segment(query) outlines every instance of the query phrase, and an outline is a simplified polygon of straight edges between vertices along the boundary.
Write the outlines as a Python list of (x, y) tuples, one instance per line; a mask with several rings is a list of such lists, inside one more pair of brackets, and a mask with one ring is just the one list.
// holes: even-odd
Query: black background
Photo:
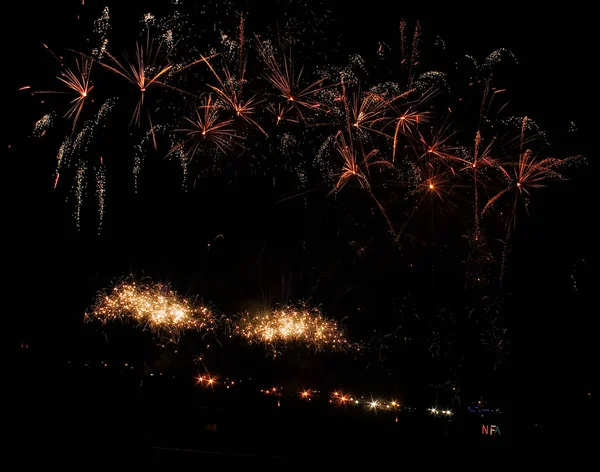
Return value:
[[(303, 298), (315, 280), (311, 270), (316, 266), (332, 278), (316, 299), (341, 319), (347, 309), (371, 296), (380, 258), (348, 273), (339, 264), (347, 254), (331, 236), (335, 229), (325, 226), (308, 227), (296, 213), (301, 203), (275, 203), (286, 194), (271, 185), (271, 177), (244, 178), (231, 185), (227, 177), (216, 178), (182, 194), (178, 180), (165, 178), (176, 172), (162, 161), (148, 163), (140, 194), (120, 190), (107, 193), (107, 218), (103, 233), (98, 237), (92, 229), (78, 233), (72, 220), (72, 208), (52, 191), (54, 156), (26, 140), (32, 125), (39, 116), (18, 88), (48, 75), (43, 66), (41, 43), (69, 44), (80, 2), (72, 1), (61, 5), (17, 3), (3, 19), (4, 115), (2, 154), (4, 164), (6, 280), (4, 316), (17, 326), (9, 330), (15, 346), (30, 342), (41, 365), (83, 350), (81, 319), (95, 292), (120, 274), (134, 273), (172, 282), (178, 290), (211, 299), (225, 312), (248, 309), (260, 304)], [(509, 315), (513, 343), (510, 367), (495, 384), (517, 411), (529, 413), (515, 418), (545, 417), (545, 429), (553, 429), (551, 419), (569, 421), (574, 407), (584, 405), (591, 388), (592, 321), (594, 311), (590, 287), (594, 278), (595, 160), (593, 141), (594, 91), (592, 21), (582, 10), (526, 13), (506, 6), (489, 14), (475, 9), (466, 13), (407, 10), (400, 4), (350, 7), (331, 1), (331, 8), (340, 25), (343, 51), (372, 52), (380, 38), (393, 45), (399, 18), (421, 19), (426, 34), (442, 36), (451, 50), (482, 57), (498, 46), (513, 50), (519, 62), (510, 92), (516, 110), (537, 120), (549, 133), (557, 154), (579, 153), (588, 157), (587, 166), (573, 170), (571, 178), (539, 193), (530, 216), (519, 220), (506, 291), (511, 293)], [(370, 333), (372, 317), (382, 317), (367, 300), (369, 321), (362, 314), (350, 316), (349, 323), (358, 338)], [(336, 302), (353, 283), (362, 286), (363, 297)], [(432, 296), (428, 287), (412, 287), (411, 297)], [(526, 441), (532, 429), (515, 427)], [(133, 1), (122, 14), (139, 13)], [(577, 133), (566, 134), (570, 121), (577, 124)], [(310, 250), (302, 251), (302, 241), (309, 241)], [(578, 289), (573, 291), (572, 277), (576, 277)], [(84, 7), (100, 9), (93, 1)], [(384, 285), (387, 278), (385, 267), (381, 272)], [(142, 10), (153, 10), (146, 1)], [(374, 322), (385, 329), (385, 321)]]

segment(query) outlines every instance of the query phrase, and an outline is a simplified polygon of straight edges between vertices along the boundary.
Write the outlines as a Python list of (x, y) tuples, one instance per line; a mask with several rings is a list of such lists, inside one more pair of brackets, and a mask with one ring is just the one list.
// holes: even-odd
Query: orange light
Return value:
[(433, 184), (429, 184), (429, 188), (432, 189), (434, 188), (434, 185)]

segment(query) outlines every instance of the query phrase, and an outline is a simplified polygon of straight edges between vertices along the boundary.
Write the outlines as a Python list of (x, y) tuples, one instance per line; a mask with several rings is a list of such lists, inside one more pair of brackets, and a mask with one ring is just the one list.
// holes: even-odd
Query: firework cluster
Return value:
[(240, 317), (235, 329), (236, 333), (244, 338), (250, 343), (258, 343), (267, 345), (275, 351), (287, 345), (294, 344), (307, 347), (315, 351), (328, 350), (347, 350), (351, 345), (344, 332), (338, 325), (336, 321), (325, 318), (317, 308), (309, 309), (305, 307), (284, 306), (258, 314), (246, 314)]
[[(412, 261), (442, 261), (423, 252), (451, 248), (457, 252), (451, 273), (462, 272), (479, 305), (489, 307), (491, 280), (502, 280), (518, 218), (532, 210), (531, 198), (552, 181), (565, 179), (563, 168), (580, 160), (579, 156), (559, 158), (551, 154), (546, 136), (530, 117), (512, 116), (507, 90), (496, 84), (498, 68), (517, 62), (511, 52), (500, 48), (480, 61), (470, 57), (439, 61), (456, 63), (456, 69), (439, 71), (432, 54), (421, 54), (426, 41), (419, 24), (400, 21), (397, 51), (381, 42), (370, 57), (328, 53), (339, 44), (323, 40), (326, 28), (315, 13), (308, 21), (286, 11), (285, 21), (252, 18), (234, 7), (232, 1), (209, 2), (197, 9), (178, 0), (164, 16), (147, 12), (141, 15), (141, 30), (136, 37), (120, 37), (111, 29), (109, 8), (95, 13), (94, 38), (68, 48), (63, 56), (44, 46), (57, 62), (53, 85), (24, 85), (21, 93), (44, 94), (43, 109), (33, 121), (33, 137), (50, 141), (55, 130), (60, 130), (52, 156), (57, 166), (50, 185), (73, 201), (76, 228), (85, 229), (84, 200), (94, 197), (98, 208), (97, 228), (110, 227), (111, 207), (107, 189), (115, 189), (115, 169), (130, 157), (134, 192), (143, 187), (144, 162), (152, 158), (162, 162), (166, 156), (181, 166), (182, 188), (188, 191), (188, 182), (217, 174), (251, 179), (257, 175), (272, 177), (281, 202), (300, 197), (313, 214), (341, 215), (335, 229), (340, 245), (349, 244), (361, 258), (367, 253), (371, 242), (403, 256), (409, 251), (420, 252)], [(103, 322), (129, 320), (174, 339), (187, 330), (215, 329), (213, 311), (177, 295), (168, 286), (122, 282), (99, 298), (89, 317)], [(251, 344), (262, 344), (275, 353), (286, 346), (303, 346), (315, 351), (347, 351), (355, 348), (337, 323), (325, 317), (319, 310), (300, 306), (285, 306), (226, 319), (230, 332)], [(506, 347), (504, 326), (491, 313), (482, 328), (487, 347), (503, 359)], [(445, 358), (441, 331), (450, 332), (449, 326), (456, 326), (450, 315), (431, 319), (429, 349), (433, 358)], [(396, 336), (376, 337), (378, 358)], [(316, 42), (304, 39), (312, 32), (318, 31)], [(110, 139), (105, 139), (104, 127), (110, 127)], [(408, 344), (411, 336), (404, 332), (401, 338)], [(477, 317), (467, 316), (464, 325)], [(442, 272), (432, 266), (431, 274)]]
[(177, 340), (183, 332), (190, 330), (203, 331), (214, 331), (216, 323), (216, 318), (211, 308), (207, 306), (181, 297), (168, 286), (161, 284), (142, 284), (134, 282), (120, 282), (108, 293), (100, 294), (95, 305), (86, 316), (86, 320), (97, 320), (105, 324), (112, 321), (133, 322), (173, 341)]
[[(77, 228), (81, 227), (83, 201), (93, 187), (99, 210), (98, 229), (110, 212), (105, 206), (109, 163), (103, 161), (99, 135), (107, 122), (121, 123), (113, 111), (117, 106), (129, 119), (122, 123), (136, 143), (132, 144), (134, 189), (138, 190), (144, 162), (150, 153), (165, 153), (181, 163), (184, 189), (189, 175), (240, 170), (247, 165), (266, 174), (283, 168), (297, 176), (298, 196), (308, 187), (328, 189), (329, 196), (353, 187), (380, 216), (394, 244), (401, 245), (420, 231), (420, 222), (433, 227), (432, 214), (444, 212), (459, 219), (472, 248), (467, 271), (472, 283), (487, 280), (482, 261), (493, 260), (485, 243), (486, 236), (504, 240), (500, 271), (501, 279), (517, 215), (523, 209), (529, 211), (531, 194), (551, 180), (564, 179), (561, 168), (579, 159), (548, 157), (545, 135), (530, 118), (506, 115), (502, 94), (507, 90), (494, 86), (494, 72), (502, 63), (515, 60), (511, 52), (500, 48), (480, 62), (467, 56), (465, 68), (470, 84), (451, 84), (450, 73), (426, 69), (421, 60), (424, 40), (420, 25), (400, 21), (400, 47), (396, 54), (381, 42), (377, 51), (377, 63), (391, 59), (391, 73), (369, 74), (370, 63), (361, 56), (351, 55), (347, 64), (338, 65), (316, 48), (306, 52), (299, 21), (291, 18), (276, 32), (250, 31), (244, 14), (233, 15), (235, 22), (228, 25), (219, 10), (233, 11), (232, 2), (212, 6), (220, 20), (209, 28), (202, 27), (204, 9), (198, 17), (178, 3), (162, 18), (146, 11), (142, 17), (142, 30), (133, 46), (109, 40), (111, 15), (106, 7), (93, 25), (99, 46), (90, 50), (72, 48), (65, 57), (44, 46), (60, 65), (54, 91), (24, 85), (20, 90), (68, 98), (34, 124), (34, 137), (46, 137), (62, 113), (70, 131), (58, 149), (54, 188), (63, 172), (71, 175)], [(504, 223), (483, 225), (483, 217), (493, 215)], [(315, 57), (325, 58), (324, 64), (310, 64)], [(96, 183), (88, 186), (87, 179), (95, 177)], [(464, 96), (453, 96), (452, 87)]]
[(359, 349), (357, 345), (350, 343), (345, 332), (336, 321), (325, 317), (318, 308), (310, 308), (304, 305), (279, 307), (270, 311), (231, 317), (217, 316), (211, 306), (182, 297), (166, 284), (145, 282), (139, 283), (126, 278), (109, 290), (100, 292), (94, 305), (85, 316), (86, 321), (98, 320), (103, 324), (110, 322), (132, 322), (174, 342), (186, 331), (209, 332), (215, 336), (229, 334), (240, 338), (251, 344), (261, 344), (273, 350), (274, 355), (281, 349), (297, 346), (306, 347), (313, 351), (346, 351), (351, 348)]

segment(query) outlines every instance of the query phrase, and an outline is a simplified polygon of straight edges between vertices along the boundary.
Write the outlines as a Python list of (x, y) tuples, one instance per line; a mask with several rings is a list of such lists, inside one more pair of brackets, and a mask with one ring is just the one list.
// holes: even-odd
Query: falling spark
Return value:
[(81, 229), (81, 213), (86, 187), (86, 177), (87, 167), (84, 161), (78, 168), (76, 173), (75, 184), (75, 195), (76, 201), (75, 218), (78, 231)]
[(104, 219), (105, 212), (106, 178), (105, 166), (101, 163), (96, 172), (96, 195), (98, 199), (98, 234), (102, 231)]
[(44, 136), (49, 128), (53, 125), (54, 121), (54, 115), (51, 113), (45, 115), (36, 122), (34, 126), (33, 135), (34, 137), (39, 138)]

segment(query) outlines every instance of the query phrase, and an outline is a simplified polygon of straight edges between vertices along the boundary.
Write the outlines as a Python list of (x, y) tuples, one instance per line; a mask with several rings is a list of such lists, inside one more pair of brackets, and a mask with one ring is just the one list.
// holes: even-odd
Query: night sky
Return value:
[[(45, 43), (58, 52), (85, 47), (93, 22), (106, 3), (111, 7), (112, 41), (130, 51), (141, 26), (138, 18), (148, 11), (168, 11), (167, 2), (87, 2), (70, 1), (59, 7), (18, 2), (6, 16), (3, 30), (4, 88), (3, 156), (5, 164), (8, 270), (5, 297), (12, 350), (27, 342), (34, 353), (35, 369), (50, 373), (55, 363), (84, 360), (108, 353), (111, 345), (94, 327), (81, 323), (97, 292), (126, 274), (169, 283), (181, 294), (210, 300), (225, 314), (307, 299), (344, 324), (354, 339), (368, 340), (402, 326), (416, 339), (427, 339), (432, 325), (444, 332), (447, 321), (435, 326), (438, 313), (454, 314), (457, 344), (445, 359), (431, 361), (427, 348), (409, 352), (394, 346), (383, 367), (374, 361), (339, 361), (340, 375), (364, 389), (366, 385), (392, 385), (419, 404), (433, 401), (430, 384), (451, 378), (461, 381), (465, 404), (482, 395), (511, 412), (515, 439), (527, 441), (534, 424), (543, 424), (546, 432), (575, 424), (569, 410), (587, 405), (592, 379), (593, 308), (591, 287), (595, 272), (594, 174), (597, 169), (592, 139), (594, 76), (590, 71), (592, 24), (580, 11), (526, 12), (513, 7), (483, 15), (483, 8), (461, 14), (368, 2), (362, 7), (345, 7), (345, 2), (327, 2), (332, 21), (323, 44), (313, 49), (330, 52), (326, 59), (342, 65), (351, 53), (363, 55), (375, 83), (392, 61), (378, 61), (375, 53), (380, 41), (397, 50), (399, 20), (404, 17), (410, 25), (419, 20), (423, 26), (422, 61), (444, 71), (466, 53), (480, 59), (499, 47), (511, 50), (519, 61), (496, 77), (508, 91), (503, 97), (512, 115), (532, 117), (547, 133), (552, 147), (546, 154), (564, 158), (575, 154), (586, 156), (586, 163), (566, 169), (568, 180), (553, 182), (532, 194), (529, 214), (520, 210), (501, 288), (497, 264), (485, 298), (467, 288), (460, 262), (466, 247), (454, 225), (465, 215), (453, 215), (451, 207), (439, 210), (414, 231), (400, 250), (392, 244), (383, 220), (357, 187), (332, 197), (327, 186), (312, 186), (304, 194), (288, 167), (244, 164), (214, 174), (190, 165), (188, 191), (183, 193), (179, 163), (165, 159), (166, 147), (145, 157), (136, 195), (131, 172), (135, 131), (108, 123), (101, 145), (107, 165), (106, 212), (103, 227), (98, 235), (96, 202), (84, 200), (80, 231), (75, 222), (72, 182), (66, 180), (53, 191), (56, 150), (69, 125), (50, 137), (36, 140), (31, 137), (34, 122), (49, 110), (38, 101), (58, 99), (17, 90), (26, 85), (42, 90), (57, 88), (58, 66), (41, 45)], [(495, 371), (489, 357), (479, 355), (480, 329), (465, 318), (472, 306), (476, 317), (494, 302), (499, 304), (509, 346), (505, 360)], [(284, 18), (286, 7), (275, 1), (260, 7), (245, 5), (249, 35)], [(320, 379), (338, 360), (326, 357), (307, 362)], [(495, 258), (502, 257), (501, 231), (489, 239)], [(115, 336), (114, 349), (122, 350), (133, 330)], [(236, 367), (235, 358), (222, 352), (214, 362)], [(429, 54), (438, 37), (447, 45), (443, 54)], [(399, 215), (399, 202), (389, 197), (390, 215)], [(325, 62), (324, 56), (314, 55), (304, 67)], [(238, 24), (221, 19), (233, 34)], [(271, 152), (266, 139), (254, 134), (265, 142), (260, 152)], [(259, 353), (255, 358), (267, 366), (270, 360)], [(327, 8), (314, 4), (316, 16)], [(459, 112), (454, 127), (463, 126)], [(118, 113), (130, 113), (127, 104)]]

